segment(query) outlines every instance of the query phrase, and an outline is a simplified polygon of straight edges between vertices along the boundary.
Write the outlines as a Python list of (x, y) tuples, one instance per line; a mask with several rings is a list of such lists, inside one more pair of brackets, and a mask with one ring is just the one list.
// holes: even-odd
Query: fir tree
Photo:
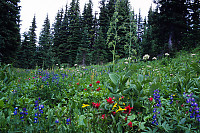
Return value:
[(50, 22), (48, 16), (48, 14), (44, 22), (43, 28), (40, 34), (39, 41), (39, 46), (37, 52), (38, 52), (38, 56), (41, 60), (40, 59), (37, 63), (37, 65), (41, 66), (45, 68), (51, 67), (53, 64), (53, 60), (52, 60), (54, 55), (52, 55), (52, 38), (50, 28)]
[(17, 4), (21, 1), (19, 0), (11, 0), (13, 1), (5, 0), (1, 0), (0, 3), (1, 10), (0, 15), (1, 16), (0, 19), (0, 61), (4, 63), (13, 63), (16, 57), (16, 52), (20, 45), (20, 33), (19, 26), (20, 20), (20, 8)]
[(28, 56), (29, 64), (29, 68), (34, 68), (36, 65), (36, 45), (37, 41), (36, 30), (37, 26), (36, 25), (36, 16), (34, 15), (31, 27), (30, 28), (28, 34), (30, 40), (29, 41), (28, 53), (26, 53), (30, 56)]

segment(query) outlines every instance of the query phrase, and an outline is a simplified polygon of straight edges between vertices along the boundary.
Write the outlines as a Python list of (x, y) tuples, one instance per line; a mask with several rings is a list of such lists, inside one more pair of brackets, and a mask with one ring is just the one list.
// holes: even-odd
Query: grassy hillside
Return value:
[(34, 70), (28, 70), (13, 68), (9, 65), (1, 65), (0, 82), (0, 131), (3, 132), (90, 132), (200, 132), (200, 115), (199, 111), (200, 97), (200, 53), (198, 48), (191, 53), (185, 52), (181, 52), (172, 57), (165, 55), (159, 59), (151, 60), (144, 60), (138, 61), (132, 60), (122, 59), (115, 64), (115, 72), (112, 72), (113, 68), (112, 64), (107, 64), (103, 66), (75, 66), (72, 68), (66, 68), (62, 66), (56, 65), (53, 69), (47, 70), (38, 69)]

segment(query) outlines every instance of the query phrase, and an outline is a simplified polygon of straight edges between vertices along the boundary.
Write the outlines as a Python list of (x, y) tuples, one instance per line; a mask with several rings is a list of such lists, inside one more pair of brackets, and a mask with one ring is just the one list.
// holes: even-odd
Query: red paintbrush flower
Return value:
[(126, 110), (122, 113), (127, 113), (129, 115), (131, 111), (131, 109), (132, 109), (134, 108), (129, 106), (131, 105), (125, 107)]
[(115, 102), (111, 100), (113, 99), (110, 97), (108, 98), (110, 99), (106, 99), (108, 103), (112, 104), (113, 103)]

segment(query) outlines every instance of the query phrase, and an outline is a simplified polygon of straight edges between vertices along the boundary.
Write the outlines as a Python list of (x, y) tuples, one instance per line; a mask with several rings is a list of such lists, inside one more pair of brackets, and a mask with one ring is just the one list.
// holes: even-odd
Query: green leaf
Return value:
[(180, 122), (178, 123), (182, 125), (183, 124), (186, 122), (186, 118), (182, 118)]
[(109, 73), (109, 76), (112, 82), (116, 85), (117, 85), (120, 78), (120, 76), (118, 74), (114, 73)]
[(85, 126), (84, 119), (87, 118), (83, 115), (81, 115), (78, 120), (78, 123), (81, 127), (82, 125)]
[(3, 100), (0, 100), (0, 108), (3, 108), (4, 104)]

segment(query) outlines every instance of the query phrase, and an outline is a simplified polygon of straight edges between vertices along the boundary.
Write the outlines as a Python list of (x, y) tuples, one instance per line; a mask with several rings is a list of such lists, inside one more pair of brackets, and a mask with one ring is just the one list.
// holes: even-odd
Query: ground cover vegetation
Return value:
[(51, 132), (141, 132), (199, 132), (200, 122), (199, 104), (200, 104), (199, 94), (200, 80), (200, 63), (199, 48), (194, 53), (181, 52), (174, 58), (169, 58), (170, 54), (166, 53), (159, 61), (155, 59), (151, 61), (144, 55), (144, 61), (135, 62), (135, 60), (123, 59), (119, 60), (114, 66), (114, 73), (112, 62), (102, 66), (97, 65), (84, 67), (76, 64), (70, 68), (58, 65), (53, 68), (48, 70), (42, 69), (25, 69), (15, 68), (10, 65), (1, 65), (0, 100), (0, 131), (3, 132)]
[(60, 9), (56, 15), (55, 22), (51, 25), (47, 15), (38, 42), (36, 33), (37, 25), (37, 16), (34, 16), (29, 30), (23, 34), (22, 41), (20, 38), (20, 7), (18, 6), (19, 0), (1, 0), (0, 6), (0, 51), (0, 132), (148, 132), (152, 133), (157, 132), (200, 132), (200, 119), (199, 106), (200, 70), (199, 25), (199, 0), (190, 1), (182, 0), (154, 0), (157, 5), (156, 9), (150, 8), (148, 18), (142, 18), (140, 14), (135, 14), (131, 8), (128, 0), (100, 0), (100, 13), (94, 15), (92, 1), (90, 0), (85, 5), (83, 13), (80, 13), (79, 4), (79, 0), (74, 0), (68, 5), (64, 9)]

